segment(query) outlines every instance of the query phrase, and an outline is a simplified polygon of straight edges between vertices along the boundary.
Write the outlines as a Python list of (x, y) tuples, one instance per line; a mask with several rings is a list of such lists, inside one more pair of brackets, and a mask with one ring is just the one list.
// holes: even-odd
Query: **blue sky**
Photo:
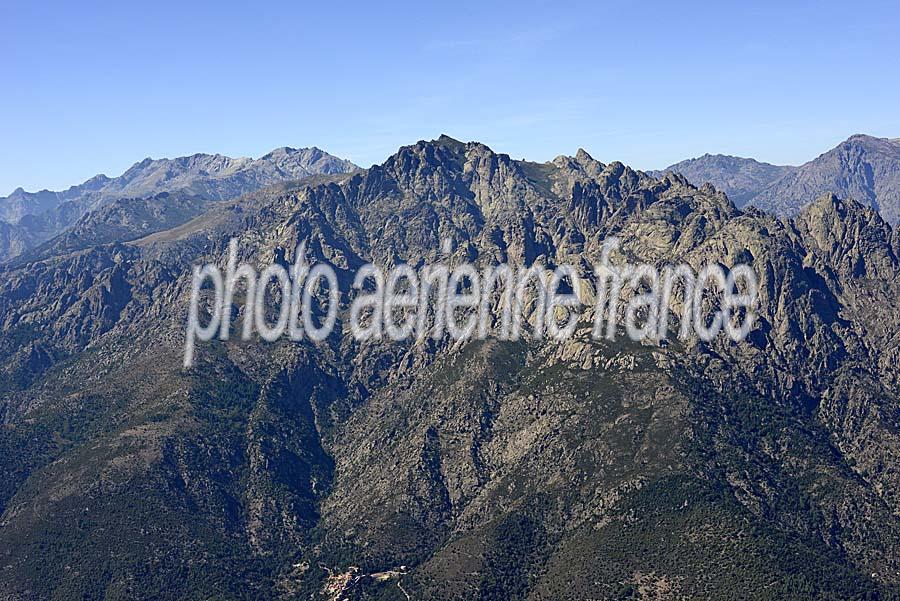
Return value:
[(125, 3), (27, 3), (5, 0), (0, 7), (0, 83), (0, 196), (18, 187), (61, 189), (101, 172), (114, 177), (142, 158), (214, 152), (236, 156), (258, 156), (277, 146), (316, 146), (365, 166), (382, 161), (399, 146), (446, 133), (464, 140), (477, 139), (518, 159), (546, 160), (584, 148), (601, 161), (619, 160), (647, 170), (707, 152), (735, 154), (778, 163), (804, 163), (855, 132), (900, 138), (900, 2), (735, 2), (497, 3), (469, 2), (433, 3), (266, 2), (259, 4)]

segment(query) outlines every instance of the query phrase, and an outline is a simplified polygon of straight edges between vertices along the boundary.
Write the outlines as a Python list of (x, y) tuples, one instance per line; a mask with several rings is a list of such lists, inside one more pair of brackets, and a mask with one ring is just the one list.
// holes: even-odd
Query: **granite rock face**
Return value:
[[(187, 222), (140, 237), (87, 244), (65, 238), (0, 274), (0, 596), (13, 599), (91, 597), (122, 598), (449, 599), (730, 598), (765, 589), (775, 598), (888, 598), (900, 592), (900, 331), (898, 233), (875, 211), (854, 200), (823, 195), (793, 219), (778, 219), (754, 208), (740, 209), (712, 186), (695, 187), (681, 174), (653, 177), (618, 163), (602, 164), (583, 151), (545, 163), (518, 162), (481, 144), (444, 137), (404, 147), (382, 164), (363, 171), (266, 188), (228, 202), (211, 204)], [(257, 265), (293, 260), (294, 248), (306, 239), (309, 258), (334, 264), (345, 292), (358, 266), (462, 262), (591, 266), (614, 234), (622, 239), (621, 258), (657, 263), (749, 262), (760, 278), (759, 316), (746, 342), (593, 340), (588, 319), (570, 340), (357, 342), (346, 331), (346, 295), (335, 333), (322, 344), (221, 341), (199, 344), (195, 368), (181, 368), (191, 265), (223, 260), (231, 236), (240, 239), (241, 258)], [(125, 220), (112, 215), (74, 231), (71, 236), (118, 235)]]

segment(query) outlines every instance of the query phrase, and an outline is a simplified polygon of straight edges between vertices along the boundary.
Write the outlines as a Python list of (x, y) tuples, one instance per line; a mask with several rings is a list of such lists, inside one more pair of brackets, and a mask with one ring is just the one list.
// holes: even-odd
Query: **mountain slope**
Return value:
[(3, 258), (16, 256), (35, 244), (35, 237), (27, 227), (11, 224), (0, 220), (0, 262)]
[(718, 154), (716, 155), (706, 154), (701, 157), (685, 160), (670, 166), (661, 172), (652, 172), (659, 177), (666, 171), (680, 173), (696, 186), (700, 186), (705, 183), (710, 183), (717, 189), (725, 192), (738, 207), (742, 207), (762, 190), (774, 182), (797, 168), (789, 166), (779, 166), (757, 161), (753, 159)]
[(864, 135), (854, 135), (830, 151), (803, 165), (763, 190), (752, 201), (753, 205), (780, 215), (795, 215), (803, 207), (824, 193), (833, 193), (843, 198), (852, 198), (863, 204), (876, 208), (888, 222), (895, 224), (900, 223), (900, 145), (896, 141)]
[[(736, 598), (753, 591), (779, 599), (891, 598), (900, 592), (900, 397), (899, 237), (877, 213), (853, 201), (825, 195), (790, 223), (735, 206), (722, 194), (671, 174), (656, 180), (619, 163), (602, 164), (583, 152), (539, 164), (513, 160), (484, 146), (444, 137), (402, 148), (381, 165), (334, 180), (268, 188), (210, 210), (178, 227), (123, 244), (115, 243), (49, 256), (3, 272), (0, 286), (0, 595), (6, 598), (178, 599), (183, 598), (385, 599)], [(690, 263), (750, 261), (760, 278), (759, 318), (746, 343), (675, 341), (667, 346), (590, 339), (590, 314), (573, 339), (561, 344), (533, 340), (448, 343), (355, 342), (340, 326), (324, 344), (218, 341), (197, 345), (197, 366), (182, 370), (183, 331), (192, 264), (222, 260), (231, 236), (240, 237), (241, 258), (259, 265), (291, 259), (298, 242), (307, 239), (310, 258), (335, 264), (344, 291), (362, 263), (493, 262), (591, 265), (609, 235), (621, 236), (629, 260)], [(439, 251), (445, 237), (453, 242), (449, 258)]]
[(117, 199), (85, 214), (61, 234), (18, 255), (12, 263), (19, 265), (41, 258), (46, 258), (100, 245), (137, 239), (158, 231), (170, 229), (187, 221), (208, 210), (214, 202), (203, 197), (182, 192), (164, 192), (144, 198), (127, 198)]

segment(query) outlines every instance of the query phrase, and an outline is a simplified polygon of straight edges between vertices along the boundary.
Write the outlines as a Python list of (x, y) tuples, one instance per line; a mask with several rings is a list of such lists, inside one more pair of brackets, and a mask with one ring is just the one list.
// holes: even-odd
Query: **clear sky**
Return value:
[(476, 139), (517, 158), (544, 160), (584, 148), (601, 161), (619, 160), (646, 170), (709, 152), (749, 156), (775, 163), (804, 163), (854, 133), (900, 138), (900, 3), (893, 1), (752, 2), (591, 2), (580, 4), (459, 2), (284, 2), (195, 4), (190, 2), (43, 3), (2, 0), (0, 50), (0, 196), (18, 187), (61, 189), (101, 172), (114, 177), (138, 160), (207, 152), (256, 157), (277, 146), (316, 146), (365, 166), (382, 161), (399, 146), (446, 133), (462, 140)]

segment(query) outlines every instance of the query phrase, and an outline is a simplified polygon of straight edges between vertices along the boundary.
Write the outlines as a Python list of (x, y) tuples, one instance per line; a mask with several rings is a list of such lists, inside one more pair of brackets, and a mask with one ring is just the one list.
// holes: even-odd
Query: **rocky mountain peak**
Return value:
[[(299, 150), (288, 146), (283, 146), (274, 149), (261, 157), (263, 159), (278, 158), (288, 156), (298, 151)], [(302, 149), (317, 154), (322, 152), (319, 149), (315, 147), (307, 149)]]
[(437, 139), (432, 142), (443, 145), (454, 146), (464, 146), (464, 143), (446, 134), (442, 133)]
[(800, 215), (813, 213), (834, 215), (839, 219), (843, 219), (852, 213), (865, 212), (865, 207), (858, 202), (852, 199), (843, 200), (831, 191), (821, 195), (813, 202), (802, 210)]
[(585, 150), (579, 147), (575, 155), (575, 159), (580, 163), (589, 163), (594, 161), (593, 157)]
[(869, 144), (880, 144), (885, 141), (889, 142), (892, 140), (885, 138), (881, 138), (867, 134), (861, 133), (857, 133), (848, 137), (842, 144), (858, 143)]
[(898, 262), (893, 243), (893, 231), (877, 211), (852, 199), (843, 199), (832, 193), (826, 193), (804, 208), (795, 220), (798, 228), (807, 238), (815, 243), (814, 249), (846, 276), (855, 277), (891, 277), (897, 271)]

